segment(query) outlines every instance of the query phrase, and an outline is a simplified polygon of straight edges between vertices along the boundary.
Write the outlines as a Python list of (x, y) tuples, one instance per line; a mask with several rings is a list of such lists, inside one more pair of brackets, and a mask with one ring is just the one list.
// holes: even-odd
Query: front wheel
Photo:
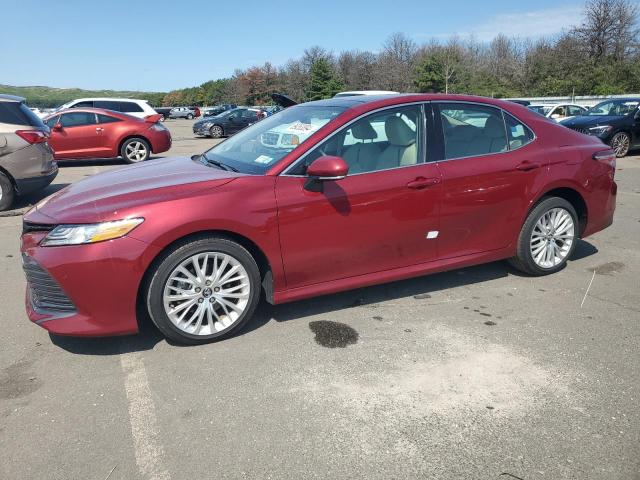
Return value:
[(557, 197), (549, 197), (538, 203), (529, 214), (522, 227), (518, 240), (516, 257), (510, 259), (510, 263), (519, 270), (531, 275), (540, 276), (554, 273), (564, 268), (575, 248), (579, 234), (578, 218), (575, 209), (567, 200)]
[(213, 138), (218, 138), (222, 137), (224, 133), (222, 127), (217, 125), (215, 125), (210, 128), (210, 136)]
[(139, 138), (130, 138), (122, 145), (120, 153), (123, 159), (128, 163), (136, 163), (145, 161), (149, 158), (151, 151), (150, 145), (145, 139)]
[(618, 158), (623, 157), (629, 152), (631, 141), (630, 137), (627, 133), (623, 132), (618, 132), (611, 138), (610, 145), (615, 152)]
[(229, 336), (240, 329), (251, 317), (259, 301), (261, 285), (259, 269), (251, 254), (242, 246), (228, 239), (219, 237), (208, 237), (185, 242), (167, 253), (152, 271), (146, 297), (148, 311), (153, 322), (166, 337), (183, 344), (201, 344)]

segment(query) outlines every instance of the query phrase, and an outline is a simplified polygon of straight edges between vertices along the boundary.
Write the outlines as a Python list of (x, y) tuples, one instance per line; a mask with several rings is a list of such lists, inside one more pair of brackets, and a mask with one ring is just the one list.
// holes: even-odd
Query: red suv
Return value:
[(143, 119), (126, 114), (104, 109), (84, 108), (75, 108), (61, 111), (45, 119), (45, 123), (52, 129), (49, 143), (53, 149), (56, 159), (116, 158), (120, 155), (127, 163), (135, 163), (147, 160), (152, 153), (161, 153), (170, 149), (172, 141), (170, 131), (160, 123), (161, 115), (150, 115)]
[(54, 194), (26, 213), (22, 238), (23, 262), (28, 282), (26, 306), (30, 320), (56, 334), (97, 336), (137, 332), (137, 311), (150, 318), (166, 336), (183, 343), (201, 343), (236, 333), (252, 315), (262, 297), (274, 304), (507, 258), (515, 267), (531, 275), (545, 275), (562, 270), (579, 240), (612, 224), (616, 200), (615, 153), (597, 139), (569, 130), (515, 103), (477, 97), (448, 95), (396, 95), (337, 98), (294, 106), (255, 124), (199, 156), (163, 160), (95, 175)]

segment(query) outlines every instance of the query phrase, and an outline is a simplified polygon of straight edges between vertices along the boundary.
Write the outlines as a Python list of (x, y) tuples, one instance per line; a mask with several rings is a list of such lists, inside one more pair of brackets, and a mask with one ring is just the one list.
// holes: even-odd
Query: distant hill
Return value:
[(162, 92), (118, 91), (112, 90), (86, 90), (75, 88), (54, 88), (43, 86), (24, 86), (24, 87), (4, 85), (0, 85), (0, 93), (20, 96), (27, 98), (27, 104), (32, 107), (49, 108), (59, 106), (71, 100), (84, 97), (120, 97), (142, 99), (146, 99), (153, 105), (158, 106), (162, 104), (162, 101), (166, 93)]

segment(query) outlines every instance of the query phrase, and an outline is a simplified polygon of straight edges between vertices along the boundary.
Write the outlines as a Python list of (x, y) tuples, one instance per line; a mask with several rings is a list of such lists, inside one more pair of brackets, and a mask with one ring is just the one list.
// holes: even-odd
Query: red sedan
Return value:
[(109, 110), (89, 108), (76, 108), (57, 112), (43, 121), (52, 129), (49, 144), (53, 147), (55, 159), (115, 158), (122, 157), (127, 163), (135, 163), (147, 160), (152, 153), (160, 153), (169, 150), (172, 142), (170, 132), (159, 121), (162, 115), (152, 115), (144, 119)]
[(580, 240), (612, 224), (616, 201), (615, 153), (596, 138), (567, 129), (515, 103), (477, 97), (448, 95), (392, 95), (333, 99), (297, 105), (257, 123), (199, 156), (159, 160), (150, 164), (103, 173), (73, 184), (41, 202), (25, 215), (21, 249), (28, 282), (26, 304), (29, 319), (55, 334), (92, 336), (135, 333), (138, 329), (137, 310), (145, 313), (166, 336), (183, 343), (200, 343), (234, 334), (251, 318), (262, 296), (274, 304), (503, 259), (529, 275), (545, 275), (561, 271)]

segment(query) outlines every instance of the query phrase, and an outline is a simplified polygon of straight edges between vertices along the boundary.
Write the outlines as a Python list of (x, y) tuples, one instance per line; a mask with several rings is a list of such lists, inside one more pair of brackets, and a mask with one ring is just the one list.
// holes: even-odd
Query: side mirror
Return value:
[(234, 113), (232, 116), (231, 114), (228, 118), (229, 120), (234, 121), (236, 119), (236, 115)]
[(63, 127), (61, 123), (57, 123), (53, 126), (52, 130), (57, 131), (62, 131), (63, 129)]
[(345, 178), (348, 173), (349, 167), (343, 158), (336, 156), (324, 155), (312, 162), (307, 169), (308, 178), (304, 186), (305, 190), (320, 192), (323, 190), (322, 185), (323, 181), (339, 180)]

